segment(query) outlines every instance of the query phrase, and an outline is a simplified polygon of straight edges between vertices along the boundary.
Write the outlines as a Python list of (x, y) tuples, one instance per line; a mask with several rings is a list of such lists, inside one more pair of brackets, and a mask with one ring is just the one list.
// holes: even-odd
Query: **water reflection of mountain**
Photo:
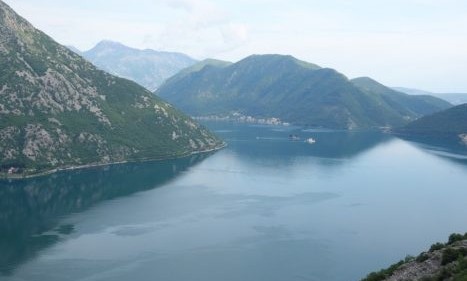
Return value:
[(191, 166), (203, 160), (208, 155), (196, 155), (186, 158), (166, 161), (128, 164), (62, 172), (48, 176), (26, 180), (10, 181), (0, 181), (0, 274), (8, 275), (20, 264), (35, 256), (40, 250), (54, 244), (64, 236), (73, 232), (74, 225), (60, 225), (60, 220), (64, 215), (82, 211), (101, 201), (129, 195), (137, 192), (155, 188), (173, 179)]
[[(229, 149), (246, 156), (265, 159), (281, 159), (281, 162), (286, 163), (290, 160), (298, 157), (307, 156), (338, 159), (343, 158), (352, 158), (364, 152), (392, 139), (392, 136), (378, 132), (324, 131), (326, 130), (302, 130), (301, 128), (293, 127), (256, 126), (243, 124), (235, 124), (223, 122), (219, 122), (216, 124), (208, 124), (209, 127), (215, 131), (229, 143)], [(304, 141), (308, 138), (312, 138), (317, 141), (313, 144), (309, 144)], [(290, 135), (298, 136), (301, 140), (289, 140)]]
[(457, 163), (460, 164), (467, 165), (467, 145), (461, 143), (458, 137), (453, 137), (450, 138), (446, 137), (437, 137), (415, 136), (397, 136), (404, 140), (409, 142), (415, 146), (423, 150), (432, 154)]

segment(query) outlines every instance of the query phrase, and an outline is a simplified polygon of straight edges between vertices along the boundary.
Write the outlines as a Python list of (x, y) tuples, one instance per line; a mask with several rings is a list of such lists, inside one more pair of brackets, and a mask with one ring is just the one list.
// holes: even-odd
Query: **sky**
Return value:
[(134, 48), (182, 52), (196, 59), (213, 58), (235, 62), (251, 54), (288, 54), (323, 67), (332, 67), (350, 78), (369, 76), (388, 86), (400, 86), (421, 89), (434, 92), (467, 92), (467, 0), (287, 0), (78, 0), (3, 0), (34, 25), (64, 45), (72, 45), (81, 50), (88, 50), (103, 39), (117, 41)]

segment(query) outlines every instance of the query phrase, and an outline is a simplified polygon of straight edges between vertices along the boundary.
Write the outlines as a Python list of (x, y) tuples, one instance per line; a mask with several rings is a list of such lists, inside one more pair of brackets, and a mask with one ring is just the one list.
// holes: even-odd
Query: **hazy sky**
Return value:
[(9, 5), (35, 25), (61, 43), (75, 46), (82, 50), (88, 49), (104, 38), (117, 41), (133, 47), (182, 52), (198, 59), (210, 57), (232, 61), (236, 61), (251, 54), (275, 53), (292, 55), (298, 58), (324, 66), (334, 68), (351, 78), (361, 76), (370, 76), (389, 86), (405, 86), (440, 92), (467, 92), (467, 1), (459, 0), (288, 0), (113, 0), (5, 0)]

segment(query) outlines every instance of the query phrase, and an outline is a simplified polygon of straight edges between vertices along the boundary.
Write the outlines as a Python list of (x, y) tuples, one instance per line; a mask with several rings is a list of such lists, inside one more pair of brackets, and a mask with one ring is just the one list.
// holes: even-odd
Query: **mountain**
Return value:
[[(200, 67), (196, 65), (169, 78), (155, 93), (174, 104), (184, 111), (194, 116), (222, 116), (237, 114), (259, 118), (278, 118), (285, 122), (302, 125), (343, 129), (368, 128), (387, 126), (400, 126), (423, 115), (449, 107), (448, 103), (436, 99), (422, 98), (412, 98), (405, 94), (395, 92), (379, 84), (377, 88), (362, 89), (366, 85), (362, 79), (350, 80), (333, 69), (325, 68), (299, 60), (291, 56), (275, 55), (254, 55), (232, 64), (220, 64), (206, 63)], [(385, 94), (378, 92), (384, 87)], [(398, 102), (399, 97), (404, 97), (403, 101)]]
[(467, 93), (434, 93), (426, 91), (415, 89), (400, 87), (393, 87), (394, 90), (398, 91), (412, 95), (421, 95), (419, 94), (426, 95), (431, 95), (447, 101), (455, 105), (459, 105), (465, 103), (467, 103)]
[(444, 100), (428, 95), (410, 95), (399, 92), (387, 87), (368, 77), (363, 77), (354, 79), (350, 81), (361, 90), (368, 93), (379, 97), (383, 103), (387, 104), (399, 113), (411, 119), (414, 117), (418, 117), (434, 113), (435, 112), (452, 107), (452, 105)]
[(467, 103), (467, 93), (444, 93), (440, 94), (434, 94), (434, 96), (436, 96), (449, 102), (455, 105), (459, 105), (462, 104)]
[(156, 90), (165, 80), (183, 69), (196, 63), (197, 61), (184, 54), (172, 52), (160, 52), (149, 49), (141, 50), (128, 47), (120, 43), (109, 41), (102, 41), (93, 48), (87, 51), (78, 53), (101, 69), (118, 76), (132, 80), (152, 91)]
[(45, 34), (35, 28), (0, 0), (0, 171), (4, 174), (7, 170), (24, 174), (34, 174), (53, 169), (73, 166), (137, 160), (171, 158), (220, 147), (223, 143), (208, 131), (186, 116), (139, 85), (131, 81), (113, 76), (98, 69), (90, 63), (64, 46), (58, 44)]
[(428, 91), (417, 89), (402, 87), (391, 87), (393, 90), (404, 93), (411, 95), (433, 95), (434, 93)]
[(73, 46), (69, 45), (65, 46), (70, 50), (74, 52), (79, 55), (82, 55), (82, 52), (77, 48)]
[(177, 77), (183, 77), (188, 74), (202, 70), (205, 66), (210, 66), (222, 68), (230, 65), (233, 63), (226, 61), (214, 59), (208, 59), (210, 58), (198, 62), (191, 66), (183, 69), (178, 73)]
[(450, 234), (448, 243), (436, 243), (431, 246), (429, 250), (420, 254), (416, 257), (407, 256), (404, 260), (392, 265), (386, 269), (371, 273), (361, 281), (401, 281), (405, 280), (416, 281), (458, 281), (467, 280), (467, 233), (465, 234)]
[(434, 114), (426, 116), (414, 121), (403, 127), (395, 130), (397, 134), (413, 136), (445, 137), (455, 137), (459, 136), (467, 145), (467, 104), (462, 104)]

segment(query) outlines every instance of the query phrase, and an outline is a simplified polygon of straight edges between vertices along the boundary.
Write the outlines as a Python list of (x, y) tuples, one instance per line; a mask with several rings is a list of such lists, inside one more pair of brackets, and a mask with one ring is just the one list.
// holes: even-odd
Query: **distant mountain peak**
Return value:
[(135, 47), (131, 47), (124, 44), (120, 42), (106, 39), (99, 41), (96, 45), (87, 51), (85, 52), (89, 53), (94, 51), (107, 50), (105, 51), (111, 50), (115, 50), (132, 52), (147, 53), (160, 55), (163, 54), (178, 55), (182, 56), (189, 57), (188, 55), (178, 52), (162, 51), (155, 50), (150, 48), (145, 48), (143, 49)]
[(218, 65), (228, 65), (232, 64), (232, 62), (221, 60), (209, 58), (208, 58), (198, 62), (203, 64)]
[(111, 45), (115, 45), (113, 44), (119, 45), (123, 45), (122, 43), (112, 40), (108, 39), (104, 39), (100, 41), (99, 41), (97, 45), (107, 45), (105, 44)]
[(321, 67), (317, 65), (307, 62), (298, 59), (291, 55), (273, 54), (253, 54), (239, 61), (238, 64), (247, 63), (264, 63), (272, 65), (270, 64), (290, 63), (294, 63), (300, 65), (300, 66), (312, 69), (320, 69)]
[(102, 40), (98, 42), (91, 50), (93, 49), (97, 50), (102, 49), (116, 48), (121, 49), (126, 49), (135, 50), (137, 49), (133, 48), (123, 45), (122, 43), (110, 40)]
[(365, 89), (371, 91), (382, 91), (389, 92), (391, 91), (400, 93), (397, 91), (387, 87), (379, 82), (370, 77), (364, 76), (362, 77), (358, 77), (350, 80), (352, 83), (362, 89)]
[(363, 77), (358, 77), (351, 79), (352, 82), (356, 82), (358, 83), (360, 82), (375, 83), (382, 85), (382, 84), (370, 77), (366, 76), (361, 76)]
[(129, 47), (121, 43), (109, 40), (102, 40), (96, 46), (89, 50), (81, 53), (85, 58), (100, 68), (113, 74), (136, 82), (151, 91), (157, 89), (165, 80), (183, 69), (196, 63), (197, 61), (186, 55), (181, 53), (171, 52), (162, 52), (149, 49), (140, 49)]

